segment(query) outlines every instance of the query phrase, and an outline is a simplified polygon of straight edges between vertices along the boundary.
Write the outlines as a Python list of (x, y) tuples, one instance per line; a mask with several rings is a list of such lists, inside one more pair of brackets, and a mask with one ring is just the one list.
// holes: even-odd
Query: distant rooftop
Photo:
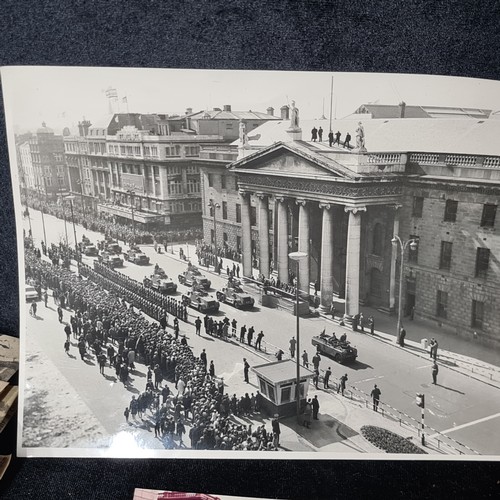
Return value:
[[(277, 382), (296, 379), (296, 362), (289, 359), (288, 360), (273, 362), (255, 366), (251, 369), (257, 374), (268, 381), (273, 384)], [(314, 372), (300, 365), (300, 377), (312, 377)]]
[(261, 112), (249, 110), (250, 111), (233, 111), (226, 106), (226, 109), (221, 110), (217, 108), (212, 110), (201, 111), (190, 115), (191, 120), (192, 119), (234, 120), (280, 120), (281, 118), (273, 115)]
[(353, 114), (356, 115), (370, 115), (371, 118), (376, 119), (405, 118), (445, 118), (458, 119), (462, 118), (487, 119), (491, 113), (491, 110), (471, 108), (433, 106), (421, 106), (407, 105), (403, 102), (398, 105), (368, 104), (361, 105)]

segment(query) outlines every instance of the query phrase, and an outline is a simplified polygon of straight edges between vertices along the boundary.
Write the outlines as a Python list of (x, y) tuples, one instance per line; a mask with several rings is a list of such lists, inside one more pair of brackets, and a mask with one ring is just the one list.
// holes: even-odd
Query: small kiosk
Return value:
[[(274, 362), (256, 366), (252, 368), (257, 377), (259, 389), (262, 396), (261, 405), (264, 411), (270, 415), (278, 414), (281, 417), (290, 416), (296, 414), (296, 382), (297, 374), (295, 361), (289, 359), (282, 361)], [(300, 392), (301, 402), (307, 398), (309, 382), (315, 374), (312, 371), (300, 365)]]

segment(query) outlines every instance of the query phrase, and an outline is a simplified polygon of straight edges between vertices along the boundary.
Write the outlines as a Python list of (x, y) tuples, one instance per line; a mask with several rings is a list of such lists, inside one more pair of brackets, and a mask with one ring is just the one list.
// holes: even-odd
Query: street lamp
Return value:
[[(40, 184), (37, 184), (37, 185), (39, 192), (39, 197), (42, 221), (43, 230), (44, 238), (44, 245), (46, 249), (47, 247), (46, 232), (45, 228), (44, 213), (44, 207), (43, 203), (41, 199), (41, 193), (42, 189)], [(44, 184), (45, 182), (45, 177), (44, 179)]]
[(81, 255), (79, 251), (77, 238), (76, 229), (74, 218), (73, 201), (75, 197), (70, 195), (65, 197), (65, 200), (67, 200), (70, 202), (71, 212), (72, 221), (74, 233), (75, 247), (76, 257), (78, 272), (80, 275), (80, 265)]
[(208, 204), (208, 206), (213, 212), (213, 222), (214, 226), (213, 230), (214, 234), (214, 252), (216, 259), (215, 270), (217, 271), (218, 264), (217, 259), (217, 245), (216, 224), (216, 209), (220, 209), (220, 204), (218, 203), (214, 203), (214, 201), (210, 200)]
[(409, 246), (412, 251), (417, 250), (418, 243), (416, 239), (412, 239), (405, 241), (401, 240), (401, 239), (398, 235), (394, 235), (394, 236), (391, 240), (392, 245), (396, 250), (399, 242), (401, 254), (400, 262), (399, 291), (398, 313), (397, 330), (397, 335), (396, 342), (401, 345), (402, 312), (402, 305), (403, 283), (404, 261), (405, 250)]
[(296, 261), (297, 266), (296, 279), (296, 302), (295, 306), (296, 320), (296, 405), (297, 419), (300, 423), (300, 363), (300, 340), (299, 317), (299, 286), (298, 279), (300, 267), (300, 263), (304, 261), (308, 258), (308, 254), (304, 252), (293, 252), (288, 254), (288, 257), (292, 260)]

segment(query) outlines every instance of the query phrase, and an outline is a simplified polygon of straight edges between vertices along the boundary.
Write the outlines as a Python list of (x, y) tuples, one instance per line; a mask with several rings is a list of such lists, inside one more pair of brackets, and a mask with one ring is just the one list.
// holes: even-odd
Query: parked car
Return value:
[(37, 292), (34, 286), (26, 284), (25, 287), (25, 298), (26, 302), (31, 302), (39, 300), (39, 297)]

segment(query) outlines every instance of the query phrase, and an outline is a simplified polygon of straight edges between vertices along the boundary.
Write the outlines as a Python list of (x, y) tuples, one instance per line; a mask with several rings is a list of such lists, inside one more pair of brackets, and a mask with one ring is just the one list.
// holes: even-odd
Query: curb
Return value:
[[(406, 349), (395, 344), (390, 340), (385, 338), (379, 334), (373, 334), (375, 335), (367, 334), (369, 337), (398, 349), (402, 349), (409, 353), (413, 355), (421, 358), (426, 359), (421, 352), (416, 352), (412, 350)], [(469, 378), (476, 380), (492, 387), (500, 390), (500, 385), (497, 385), (490, 382), (474, 376), (473, 375), (450, 366), (445, 366), (450, 370), (463, 375)], [(319, 313), (319, 315), (328, 321), (333, 323), (333, 320), (322, 313)], [(412, 348), (417, 349), (416, 347), (412, 346)]]

